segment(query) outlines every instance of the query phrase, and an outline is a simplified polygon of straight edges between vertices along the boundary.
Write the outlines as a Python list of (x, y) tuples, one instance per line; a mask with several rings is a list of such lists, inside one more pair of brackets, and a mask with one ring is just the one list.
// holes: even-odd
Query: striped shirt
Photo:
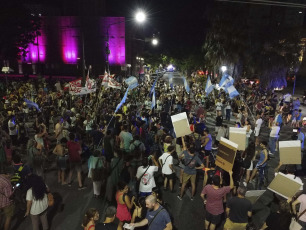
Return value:
[(11, 201), (9, 198), (13, 192), (12, 190), (12, 186), (10, 180), (3, 175), (0, 175), (0, 209), (6, 207), (12, 203), (12, 199)]

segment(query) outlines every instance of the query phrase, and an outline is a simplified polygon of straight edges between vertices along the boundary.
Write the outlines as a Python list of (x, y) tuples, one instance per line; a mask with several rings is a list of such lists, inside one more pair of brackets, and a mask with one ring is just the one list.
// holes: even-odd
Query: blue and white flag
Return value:
[(38, 105), (32, 101), (28, 100), (29, 99), (25, 99), (23, 100), (27, 103), (26, 104), (29, 108), (34, 107), (38, 110), (36, 111), (40, 111), (38, 112), (42, 111), (40, 110)]
[(128, 92), (130, 88), (127, 88), (126, 92), (125, 92), (124, 96), (121, 101), (117, 106), (115, 112), (116, 114), (117, 112), (122, 106), (125, 102), (126, 101)]
[(185, 77), (183, 75), (184, 84), (186, 92), (189, 94), (190, 90), (189, 85)]
[(205, 89), (206, 94), (208, 95), (212, 92), (215, 87), (215, 85), (211, 83), (211, 81), (210, 76), (208, 76)]
[(150, 96), (155, 88), (156, 83), (159, 77), (157, 77), (154, 82), (152, 88), (151, 86), (150, 94)]
[(156, 104), (155, 90), (154, 88), (153, 90), (152, 101), (151, 105), (151, 109), (155, 108)]
[(125, 80), (125, 82), (131, 90), (132, 89), (133, 89), (137, 87), (138, 85), (138, 81), (136, 77), (132, 76), (128, 78)]
[(227, 86), (227, 91), (229, 95), (230, 99), (232, 99), (237, 96), (239, 95), (239, 93), (233, 85), (232, 85), (228, 87)]
[(230, 76), (228, 74), (224, 74), (221, 79), (220, 84), (219, 82), (219, 87), (221, 87), (225, 89), (230, 86), (233, 85), (234, 81), (234, 79)]
[(172, 72), (170, 73), (169, 82), (170, 86), (173, 91), (173, 73)]

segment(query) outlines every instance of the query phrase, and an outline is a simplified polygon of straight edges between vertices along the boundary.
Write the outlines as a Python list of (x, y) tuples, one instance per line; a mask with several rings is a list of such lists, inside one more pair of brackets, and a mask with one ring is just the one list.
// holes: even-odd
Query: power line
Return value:
[(262, 1), (260, 0), (249, 1), (231, 0), (217, 0), (215, 1), (221, 2), (238, 3), (249, 4), (260, 5), (277, 6), (285, 7), (300, 8), (306, 8), (306, 5), (304, 4), (285, 3), (281, 2)]

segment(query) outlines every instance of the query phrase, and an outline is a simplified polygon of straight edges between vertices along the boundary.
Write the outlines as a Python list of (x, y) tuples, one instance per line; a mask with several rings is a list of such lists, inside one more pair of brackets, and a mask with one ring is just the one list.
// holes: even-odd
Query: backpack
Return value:
[(141, 182), (145, 185), (146, 185), (150, 182), (151, 176), (147, 171), (146, 173), (144, 173), (141, 179)]
[(21, 165), (15, 172), (13, 176), (11, 178), (11, 183), (13, 184), (17, 184), (19, 183), (20, 185), (21, 181), (21, 173), (24, 167), (24, 165)]

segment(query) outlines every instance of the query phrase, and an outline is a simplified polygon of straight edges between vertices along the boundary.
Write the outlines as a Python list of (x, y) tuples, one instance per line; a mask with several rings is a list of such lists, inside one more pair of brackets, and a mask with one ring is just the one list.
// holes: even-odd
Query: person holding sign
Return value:
[(220, 223), (222, 215), (223, 212), (224, 214), (223, 201), (223, 197), (228, 193), (234, 188), (234, 184), (232, 176), (233, 172), (229, 170), (230, 180), (230, 184), (229, 186), (225, 186), (220, 188), (221, 180), (220, 176), (216, 175), (213, 176), (212, 181), (212, 185), (206, 185), (202, 191), (201, 196), (204, 202), (204, 205), (206, 205), (205, 230), (206, 229), (214, 230), (219, 223)]
[[(203, 169), (204, 165), (195, 152), (195, 151), (194, 147), (187, 149), (184, 139), (184, 137), (182, 137), (183, 150), (183, 154), (178, 158), (183, 159), (183, 160), (185, 167), (183, 173), (183, 177), (181, 190), (179, 195), (177, 196), (179, 200), (183, 200), (182, 199), (186, 185), (189, 180), (191, 181), (192, 192), (190, 200), (191, 198), (192, 202), (195, 192), (196, 171), (198, 169)], [(196, 168), (196, 164), (198, 164), (201, 166), (197, 167)]]

